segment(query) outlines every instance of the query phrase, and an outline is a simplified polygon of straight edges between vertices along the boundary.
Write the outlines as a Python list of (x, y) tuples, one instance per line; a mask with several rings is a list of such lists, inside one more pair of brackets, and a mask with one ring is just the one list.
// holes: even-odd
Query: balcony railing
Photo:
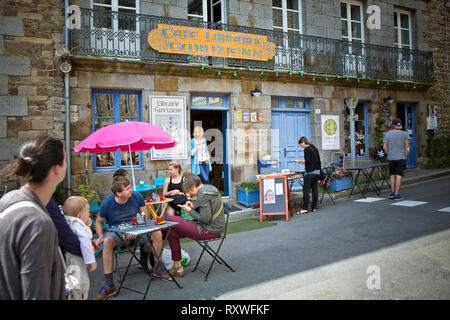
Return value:
[[(317, 74), (336, 74), (360, 78), (412, 81), (417, 82), (431, 82), (433, 78), (433, 60), (430, 52), (403, 49), (303, 35), (294, 33), (287, 33), (269, 30), (230, 25), (207, 23), (197, 21), (144, 15), (140, 15), (88, 9), (82, 9), (81, 29), (72, 29), (70, 35), (71, 47), (77, 47), (72, 51), (72, 55), (130, 59), (141, 61), (157, 61), (174, 63), (205, 64), (220, 67), (247, 67), (298, 72), (302, 71)], [(267, 40), (276, 44), (275, 54), (274, 58), (267, 61), (260, 61), (191, 55), (188, 60), (187, 55), (164, 53), (153, 50), (147, 42), (148, 33), (152, 30), (157, 28), (159, 24), (163, 24), (211, 29), (253, 34), (266, 36)]]

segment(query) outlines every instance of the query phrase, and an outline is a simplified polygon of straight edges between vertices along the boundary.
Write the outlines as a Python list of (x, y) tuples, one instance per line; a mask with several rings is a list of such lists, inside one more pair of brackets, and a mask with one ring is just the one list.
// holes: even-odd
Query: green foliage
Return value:
[(384, 132), (383, 124), (384, 124), (381, 114), (378, 114), (376, 121), (376, 125), (374, 129), (374, 139), (375, 147), (377, 150), (381, 150), (383, 146)]
[(427, 145), (425, 150), (429, 160), (428, 168), (430, 169), (443, 168), (450, 167), (450, 135), (438, 137), (435, 137), (434, 132), (435, 131), (429, 130), (427, 132)]
[(243, 182), (238, 185), (239, 188), (243, 190), (248, 189), (248, 192), (252, 192), (258, 190), (259, 190), (259, 183), (258, 181), (255, 181), (251, 182)]
[(91, 189), (89, 185), (79, 185), (79, 187), (80, 195), (88, 200), (88, 202), (90, 202), (95, 201), (100, 202), (100, 197), (97, 191)]
[(62, 183), (58, 184), (55, 191), (52, 196), (59, 205), (62, 205), (64, 202), (66, 198), (66, 193)]

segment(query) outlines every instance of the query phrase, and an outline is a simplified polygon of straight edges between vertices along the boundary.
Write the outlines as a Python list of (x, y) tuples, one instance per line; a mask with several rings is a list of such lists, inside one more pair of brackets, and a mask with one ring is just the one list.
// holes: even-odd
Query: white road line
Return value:
[(361, 202), (370, 203), (382, 200), (386, 200), (386, 198), (378, 198), (372, 197), (368, 197), (364, 199), (353, 200), (356, 202)]
[(445, 208), (440, 209), (437, 211), (442, 212), (450, 212), (450, 207), (447, 207)]
[(416, 201), (406, 200), (404, 201), (396, 202), (391, 205), (398, 206), (400, 206), (413, 207), (421, 205), (428, 203), (429, 202)]

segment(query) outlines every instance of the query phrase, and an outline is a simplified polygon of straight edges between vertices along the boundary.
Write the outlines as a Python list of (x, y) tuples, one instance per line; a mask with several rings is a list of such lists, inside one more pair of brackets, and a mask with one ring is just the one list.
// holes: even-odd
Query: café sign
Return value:
[(268, 42), (266, 36), (243, 33), (209, 29), (180, 26), (162, 24), (158, 24), (158, 28), (151, 31), (148, 36), (149, 45), (155, 50), (160, 52), (190, 55), (213, 56), (217, 57), (266, 61), (273, 58), (275, 54), (275, 44), (272, 42)]

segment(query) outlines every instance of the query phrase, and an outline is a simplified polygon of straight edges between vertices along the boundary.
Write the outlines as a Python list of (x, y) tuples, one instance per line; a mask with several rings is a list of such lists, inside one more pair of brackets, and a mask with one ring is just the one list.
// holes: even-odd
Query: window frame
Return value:
[[(358, 1), (350, 0), (340, 0), (340, 6), (342, 3), (346, 4), (346, 13), (347, 17), (345, 18), (340, 17), (341, 21), (345, 20), (347, 25), (347, 36), (344, 36), (342, 28), (341, 29), (341, 36), (342, 40), (351, 42), (360, 40), (363, 45), (365, 43), (364, 24), (364, 19), (363, 6), (362, 2)], [(359, 6), (360, 12), (360, 16), (361, 20), (360, 21), (354, 20), (351, 19), (351, 5), (354, 5)], [(361, 38), (359, 38), (353, 37), (352, 30), (352, 22), (356, 22), (360, 23), (361, 29)]]
[[(355, 154), (355, 159), (358, 160), (369, 160), (369, 149), (368, 142), (367, 111), (367, 102), (362, 101), (364, 102), (358, 102), (357, 106), (359, 105), (363, 105), (364, 107), (364, 120), (353, 120), (355, 123), (355, 134), (356, 132), (356, 122), (364, 122), (364, 143), (365, 147), (364, 149), (365, 155), (363, 156), (357, 155)], [(345, 159), (347, 160), (351, 159), (351, 153), (350, 155), (351, 150), (350, 149), (348, 155), (345, 155)], [(350, 137), (345, 136), (344, 139), (344, 150), (345, 148), (345, 141), (350, 141)], [(356, 153), (356, 139), (355, 141), (355, 151)], [(349, 120), (344, 120), (345, 122), (349, 122)], [(344, 152), (345, 154), (345, 149)]]
[[(190, 97), (189, 102), (190, 100), (189, 106), (191, 110), (200, 110), (205, 109), (212, 110), (212, 109), (220, 111), (224, 111), (229, 110), (228, 103), (229, 96), (224, 94), (191, 94)], [(192, 101), (196, 97), (204, 97), (208, 100), (207, 101), (206, 105), (201, 106), (197, 105), (194, 105)], [(223, 102), (221, 106), (214, 106), (209, 104), (209, 98), (222, 98)]]
[[(404, 10), (395, 8), (394, 11), (394, 16), (397, 23), (397, 28), (395, 25), (393, 26), (394, 30), (397, 34), (398, 43), (395, 43), (395, 33), (394, 36), (394, 46), (401, 49), (408, 49), (412, 50), (412, 25), (411, 12)], [(402, 28), (401, 25), (401, 14), (407, 15), (408, 19), (408, 29)], [(408, 47), (402, 43), (404, 42), (403, 41), (402, 30), (408, 30), (409, 42)]]
[[(281, 7), (277, 7), (273, 6), (273, 1), (272, 4), (272, 13), (274, 9), (275, 10), (280, 10), (282, 13), (282, 27), (276, 26), (272, 23), (273, 30), (287, 32), (303, 34), (302, 15), (302, 0), (295, 0), (293, 1), (297, 1), (298, 6), (298, 10), (288, 9), (287, 6), (287, 0), (281, 0)], [(293, 12), (298, 13), (298, 24), (299, 28), (297, 29), (289, 28), (288, 25), (288, 12)]]
[[(92, 99), (92, 105), (91, 109), (92, 115), (92, 132), (96, 132), (95, 123), (97, 119), (109, 119), (112, 117), (96, 117), (96, 103), (95, 94), (112, 94), (113, 96), (112, 100), (113, 104), (113, 114), (112, 119), (114, 124), (120, 122), (120, 119), (131, 119), (137, 121), (142, 121), (142, 100), (140, 91), (119, 90), (99, 89), (93, 89), (91, 97)], [(121, 94), (137, 95), (137, 100), (138, 114), (137, 119), (134, 117), (120, 117), (120, 96)], [(114, 171), (121, 168), (124, 169), (131, 169), (131, 165), (125, 166), (121, 166), (121, 152), (123, 152), (119, 149), (114, 152), (114, 166), (105, 167), (101, 167), (97, 166), (96, 161), (97, 152), (93, 154), (93, 166), (94, 172), (103, 172)], [(133, 170), (144, 170), (143, 161), (143, 152), (138, 150), (140, 162), (139, 165), (133, 165)]]
[(221, 19), (218, 21), (213, 23), (218, 23), (225, 24), (227, 20), (226, 9), (226, 0), (202, 0), (202, 15), (190, 14), (189, 13), (189, 3), (187, 3), (187, 19), (190, 20), (194, 20), (199, 17), (202, 21), (206, 23), (210, 22), (214, 22), (212, 21), (214, 14), (213, 15), (214, 6), (219, 5), (220, 5)]
[[(278, 100), (279, 102), (279, 108), (275, 108), (271, 107), (271, 111), (277, 111), (298, 112), (310, 112), (310, 107), (308, 98), (277, 96), (272, 96), (271, 98), (271, 102), (272, 104), (272, 100)], [(286, 108), (286, 100), (292, 100), (295, 102), (296, 106), (293, 108)], [(304, 108), (298, 108), (297, 106), (297, 102), (301, 100), (304, 104)]]

